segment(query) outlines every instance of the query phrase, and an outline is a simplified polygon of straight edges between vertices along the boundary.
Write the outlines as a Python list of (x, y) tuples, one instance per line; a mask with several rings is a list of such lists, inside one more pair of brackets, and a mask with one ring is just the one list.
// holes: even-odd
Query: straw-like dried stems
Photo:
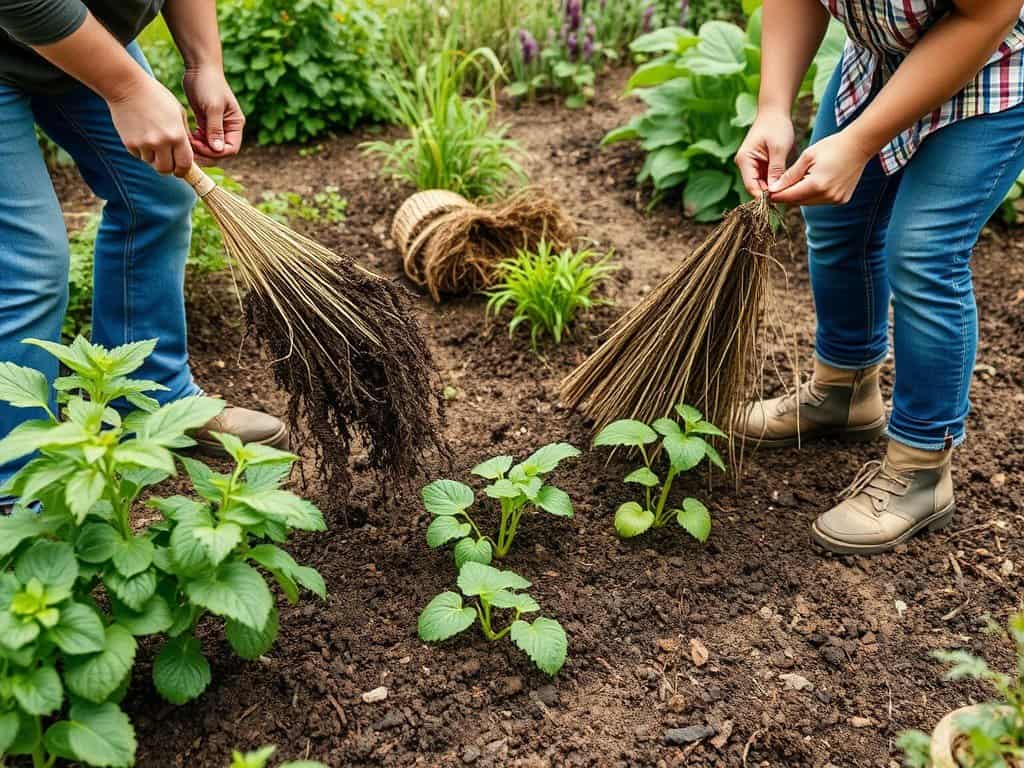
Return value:
[(245, 300), (247, 317), (254, 335), (270, 349), (276, 381), (290, 394), (289, 417), (294, 425), (304, 416), (328, 480), (349, 487), (348, 463), (353, 435), (359, 435), (368, 451), (370, 467), (394, 477), (413, 475), (425, 450), (445, 447), (439, 432), (443, 405), (431, 356), (410, 309), (406, 290), (258, 212), (244, 200), (216, 186), (202, 197), (220, 226), (236, 277), (248, 290)]
[(494, 270), (500, 261), (515, 254), (517, 249), (535, 249), (543, 239), (560, 249), (568, 246), (576, 235), (575, 224), (554, 197), (541, 187), (528, 187), (503, 201), (485, 206), (455, 206), (437, 215), (418, 230), (411, 242), (403, 244), (405, 272), (415, 283), (425, 286), (434, 300), (440, 302), (442, 294), (460, 294), (473, 292), (489, 287), (495, 279)]
[(762, 367), (757, 362), (758, 341), (762, 324), (762, 314), (769, 289), (770, 206), (766, 200), (751, 202), (732, 211), (707, 239), (681, 262), (674, 272), (608, 330), (608, 340), (562, 382), (562, 401), (594, 418), (596, 430), (617, 419), (632, 418), (647, 422), (670, 415), (675, 405), (683, 401), (705, 412), (706, 418), (727, 431), (735, 414), (757, 385)]

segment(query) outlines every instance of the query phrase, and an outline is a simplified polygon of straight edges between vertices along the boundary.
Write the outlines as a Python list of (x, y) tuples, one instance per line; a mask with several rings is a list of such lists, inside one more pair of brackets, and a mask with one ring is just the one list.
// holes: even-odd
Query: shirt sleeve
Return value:
[(85, 21), (88, 11), (82, 0), (0, 0), (0, 27), (16, 40), (26, 45), (35, 46), (55, 43), (76, 31)]

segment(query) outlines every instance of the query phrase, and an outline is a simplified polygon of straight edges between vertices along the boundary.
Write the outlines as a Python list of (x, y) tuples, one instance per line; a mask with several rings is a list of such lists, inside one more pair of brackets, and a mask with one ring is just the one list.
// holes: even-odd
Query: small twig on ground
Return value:
[(754, 743), (759, 736), (763, 734), (763, 730), (756, 730), (748, 739), (745, 745), (742, 755), (742, 765), (746, 768), (747, 764), (748, 755)]

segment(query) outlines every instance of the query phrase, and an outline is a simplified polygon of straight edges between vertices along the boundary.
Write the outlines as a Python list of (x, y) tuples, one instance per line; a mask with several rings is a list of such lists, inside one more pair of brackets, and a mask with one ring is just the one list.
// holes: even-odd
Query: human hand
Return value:
[(241, 146), (245, 118), (231, 89), (224, 76), (222, 68), (215, 66), (204, 66), (186, 70), (183, 80), (185, 93), (196, 119), (197, 129), (191, 133), (190, 142), (200, 164), (209, 165), (225, 157), (237, 154)]
[(769, 111), (759, 111), (757, 118), (751, 126), (743, 143), (738, 150), (735, 161), (740, 171), (745, 188), (752, 197), (760, 197), (764, 191), (783, 174), (794, 145), (795, 137), (792, 121), (788, 113)]
[(779, 179), (768, 187), (773, 202), (801, 205), (840, 205), (849, 202), (872, 154), (866, 151), (844, 130), (821, 140), (804, 151), (797, 160)]
[(160, 173), (184, 176), (193, 163), (194, 153), (190, 145), (188, 124), (185, 112), (173, 94), (157, 81), (139, 69), (139, 76), (107, 101), (114, 125), (129, 153), (149, 164)]

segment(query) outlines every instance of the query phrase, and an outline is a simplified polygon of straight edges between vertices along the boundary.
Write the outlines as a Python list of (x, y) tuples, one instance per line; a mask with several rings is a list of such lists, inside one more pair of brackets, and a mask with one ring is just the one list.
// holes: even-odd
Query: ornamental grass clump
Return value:
[(561, 383), (562, 401), (593, 418), (597, 430), (618, 419), (631, 419), (647, 423), (669, 416), (677, 403), (689, 402), (713, 424), (731, 424), (734, 415), (757, 387), (763, 366), (758, 365), (757, 352), (770, 285), (771, 206), (765, 197), (734, 209), (702, 244), (689, 254), (666, 279), (613, 325), (604, 344)]
[(535, 350), (541, 336), (547, 334), (559, 345), (579, 312), (595, 306), (594, 293), (600, 285), (616, 268), (610, 263), (612, 252), (600, 256), (590, 249), (575, 250), (568, 248), (558, 251), (548, 242), (542, 241), (535, 250), (518, 249), (515, 257), (504, 260), (497, 265), (498, 282), (488, 294), (487, 314), (499, 315), (506, 306), (512, 308), (512, 317), (509, 322), (509, 335), (513, 335), (519, 326), (525, 324), (530, 333), (531, 345)]
[(432, 359), (411, 309), (408, 294), (399, 284), (370, 272), (346, 256), (340, 256), (269, 217), (215, 183), (194, 165), (187, 178), (218, 222), (235, 275), (246, 289), (245, 310), (253, 334), (270, 352), (275, 379), (289, 394), (289, 417), (294, 425), (304, 416), (328, 483), (348, 484), (348, 460), (356, 435), (368, 449), (370, 467), (396, 479), (416, 472), (424, 453), (433, 447), (446, 450), (440, 432), (443, 404)]

